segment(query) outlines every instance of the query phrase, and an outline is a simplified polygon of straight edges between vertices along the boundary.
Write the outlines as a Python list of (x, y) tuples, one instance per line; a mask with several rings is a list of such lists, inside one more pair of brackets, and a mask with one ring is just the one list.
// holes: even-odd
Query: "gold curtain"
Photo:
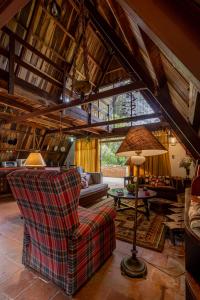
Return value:
[(76, 141), (75, 148), (75, 165), (80, 166), (84, 168), (85, 172), (99, 172), (100, 170), (100, 145), (98, 139), (81, 139)]
[[(146, 160), (144, 164), (140, 167), (140, 176), (148, 175), (161, 176), (170, 176), (171, 174), (171, 169), (169, 156), (169, 152), (164, 153), (166, 154), (161, 155), (146, 157)], [(156, 131), (152, 132), (154, 135), (164, 147), (168, 150), (169, 148), (168, 135), (166, 131), (165, 131), (159, 130), (161, 131)], [(137, 168), (133, 167), (133, 174), (136, 175), (136, 169)]]

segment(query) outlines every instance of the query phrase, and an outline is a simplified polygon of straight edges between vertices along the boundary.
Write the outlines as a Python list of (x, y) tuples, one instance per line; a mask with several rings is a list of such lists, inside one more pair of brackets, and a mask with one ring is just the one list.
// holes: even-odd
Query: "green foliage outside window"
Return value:
[(117, 165), (124, 166), (125, 162), (126, 162), (127, 158), (123, 157), (119, 157), (115, 155), (115, 154), (119, 147), (121, 143), (122, 142), (112, 142), (114, 143), (108, 142), (110, 143), (102, 143), (101, 146), (101, 165), (104, 166), (110, 166)]

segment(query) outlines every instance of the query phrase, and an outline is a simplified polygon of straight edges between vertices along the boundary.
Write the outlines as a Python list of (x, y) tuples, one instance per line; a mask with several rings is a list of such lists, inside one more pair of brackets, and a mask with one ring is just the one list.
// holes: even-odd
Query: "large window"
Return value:
[(101, 166), (124, 166), (125, 163), (127, 159), (123, 157), (119, 157), (115, 155), (122, 141), (120, 140), (116, 142), (109, 140), (107, 141), (105, 141), (101, 142)]

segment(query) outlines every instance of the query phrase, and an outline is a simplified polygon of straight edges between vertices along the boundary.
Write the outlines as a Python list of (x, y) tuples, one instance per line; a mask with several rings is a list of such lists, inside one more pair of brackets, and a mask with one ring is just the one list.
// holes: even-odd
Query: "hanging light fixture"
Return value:
[(169, 143), (171, 146), (175, 146), (177, 142), (177, 140), (175, 136), (171, 133), (171, 130), (169, 133), (168, 139)]
[[(62, 138), (62, 111), (60, 111), (60, 143), (58, 144), (61, 144)], [(64, 146), (61, 146), (60, 149), (61, 152), (65, 152), (65, 150), (66, 150)]]
[(45, 167), (46, 165), (46, 164), (40, 152), (40, 151), (35, 149), (35, 129), (34, 127), (33, 140), (33, 148), (31, 152), (27, 158), (24, 164), (24, 166), (30, 167), (33, 168)]

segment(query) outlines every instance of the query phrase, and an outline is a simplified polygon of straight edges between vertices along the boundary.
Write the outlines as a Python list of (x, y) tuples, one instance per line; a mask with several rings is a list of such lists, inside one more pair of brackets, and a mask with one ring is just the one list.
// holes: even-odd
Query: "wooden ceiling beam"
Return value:
[[(67, 36), (76, 44), (76, 41), (74, 36), (68, 32), (64, 26), (54, 17), (52, 16), (44, 6), (43, 4), (42, 7), (43, 11), (47, 14), (47, 16), (54, 20), (54, 21)], [(97, 67), (101, 70), (101, 67), (94, 57), (90, 54), (92, 53), (88, 53), (88, 56), (91, 61), (92, 59), (92, 61), (96, 66)], [(83, 51), (83, 46), (80, 46), (80, 50)]]
[[(50, 59), (28, 43), (16, 34), (12, 32), (9, 28), (5, 27), (3, 27), (3, 31), (8, 35), (13, 38), (17, 41), (25, 48), (22, 49), (27, 49), (29, 50), (49, 64), (62, 74), (64, 73), (64, 67), (62, 67), (57, 64)], [(23, 57), (23, 55), (19, 56), (15, 56), (16, 63), (20, 66), (24, 67), (25, 68), (46, 80), (52, 83), (52, 84), (61, 88), (62, 84), (62, 83), (56, 80), (47, 74), (32, 66), (32, 65), (25, 62), (23, 60), (21, 57)], [(72, 75), (70, 73), (71, 66), (73, 65), (73, 59), (71, 64), (64, 61), (64, 65), (66, 66), (67, 71), (65, 71), (66, 76), (67, 76), (72, 79)], [(5, 55), (3, 56), (8, 57), (8, 52), (6, 49), (2, 48), (0, 50), (0, 54)], [(71, 95), (71, 91), (69, 89), (65, 88), (65, 92), (67, 95)], [(76, 70), (76, 71), (81, 77), (85, 79), (85, 77), (80, 71)], [(78, 42), (79, 46), (80, 45), (82, 38), (82, 36)], [(95, 85), (91, 80), (90, 82), (94, 87)], [(16, 70), (16, 76), (18, 72)]]
[(169, 122), (172, 128), (175, 132), (182, 142), (190, 152), (192, 156), (196, 159), (200, 159), (200, 139), (198, 135), (190, 124), (183, 117), (180, 113), (169, 100), (168, 95), (169, 91), (167, 86), (165, 86), (160, 89), (158, 94), (156, 98), (152, 95), (150, 91), (147, 91), (146, 94), (154, 101), (156, 100), (158, 104), (161, 108), (164, 114), (165, 119)]
[[(128, 18), (123, 10), (116, 1), (110, 0), (106, 0), (110, 8), (123, 35), (125, 41), (128, 46), (130, 51), (134, 53), (134, 57), (135, 56), (137, 61), (140, 61), (141, 66), (143, 66), (142, 69), (145, 65), (145, 62), (143, 56), (140, 51), (138, 44), (134, 35), (131, 29), (131, 26)], [(160, 110), (159, 106), (153, 101), (149, 98), (145, 97), (145, 94), (142, 90), (141, 93), (146, 99), (153, 110), (155, 112)], [(152, 85), (154, 85), (155, 91), (157, 86), (154, 84), (154, 80), (152, 77)]]
[(153, 82), (148, 72), (144, 68), (136, 59), (124, 43), (122, 43), (121, 39), (99, 13), (90, 1), (86, 1), (85, 4), (90, 14), (90, 16), (96, 27), (102, 34), (106, 40), (110, 43), (113, 49), (124, 67), (128, 71), (130, 75), (139, 77), (148, 86), (149, 91), (142, 92), (147, 95), (162, 108), (164, 115), (171, 125), (174, 130), (181, 139), (188, 149), (194, 158), (200, 158), (200, 139), (195, 131), (179, 112), (169, 99), (168, 97), (169, 93), (167, 85), (159, 89), (156, 96), (154, 94), (155, 91)]
[(157, 82), (157, 86), (160, 87), (164, 86), (166, 84), (167, 80), (166, 75), (164, 71), (163, 65), (160, 54), (160, 50), (159, 49), (156, 45), (148, 36), (143, 30), (138, 27), (139, 32), (141, 33), (141, 37), (144, 43), (145, 49), (146, 47), (147, 54), (151, 63)]
[[(38, 122), (38, 119), (35, 119), (34, 122), (29, 121), (25, 122), (21, 122), (21, 123), (19, 122), (18, 124), (27, 126), (36, 127), (42, 129), (46, 129), (46, 126), (45, 125)], [(4, 126), (6, 120), (9, 120), (10, 116), (10, 114), (4, 112), (0, 112), (0, 117), (1, 123), (0, 121), (1, 126), (0, 130), (3, 131), (5, 131), (5, 128), (1, 127)], [(11, 130), (7, 128), (6, 130), (10, 130), (9, 131)], [(15, 131), (14, 129), (13, 131)]]
[[(45, 73), (34, 67), (30, 64), (26, 63), (26, 62), (21, 60), (19, 56), (15, 55), (14, 54), (14, 59), (17, 64), (33, 73), (43, 79), (49, 82), (55, 86), (56, 86), (61, 89), (62, 87), (62, 83), (60, 81), (56, 80), (52, 77)], [(0, 54), (6, 57), (9, 57), (9, 52), (5, 49), (0, 47)], [(11, 39), (13, 38), (11, 35)], [(70, 92), (68, 89), (68, 93)]]
[(133, 40), (134, 39), (133, 34), (129, 25), (128, 19), (127, 18), (124, 12), (117, 2), (117, 1), (110, 0), (106, 0), (107, 3), (119, 27), (123, 37), (130, 51), (133, 51), (135, 54), (138, 53), (138, 48), (136, 44)]
[(112, 28), (104, 19), (99, 13), (95, 7), (94, 7), (90, 1), (85, 1), (85, 5), (88, 10), (90, 14), (90, 17), (95, 26), (100, 32), (107, 42), (109, 43), (113, 50), (118, 60), (121, 64), (126, 70), (128, 72), (129, 76), (135, 80), (144, 80), (147, 85), (147, 86), (151, 88), (151, 90), (154, 90), (154, 84), (149, 75), (147, 71), (142, 63), (137, 61), (133, 55), (129, 50), (125, 44), (123, 44), (121, 39), (120, 38)]
[(199, 28), (198, 24), (200, 23), (200, 8), (194, 5), (193, 6), (193, 1), (184, 1), (174, 0), (173, 1), (159, 0), (159, 4), (153, 0), (117, 0), (127, 14), (144, 31), (170, 60), (175, 67), (189, 80), (192, 81), (200, 90), (200, 61), (196, 59), (200, 56), (200, 49)]
[[(148, 114), (135, 116), (124, 118), (117, 119), (108, 121), (98, 122), (85, 125), (77, 126), (70, 128), (64, 128), (61, 130), (65, 133), (72, 131), (79, 130), (87, 129), (89, 128), (93, 128), (105, 126), (116, 124), (124, 123), (133, 122), (150, 119), (153, 118), (157, 118), (161, 117), (161, 114), (159, 113), (155, 113), (151, 114)], [(52, 130), (49, 132), (53, 133), (58, 132), (58, 130)]]
[(62, 73), (64, 69), (64, 68), (61, 67), (46, 56), (43, 54), (38, 50), (31, 45), (25, 40), (20, 37), (16, 34), (12, 32), (9, 28), (5, 27), (3, 27), (2, 30), (4, 32), (8, 35), (11, 36), (17, 41), (25, 48), (29, 50), (39, 57), (52, 66), (57, 70), (61, 72)]
[[(164, 70), (159, 48), (156, 45), (148, 36), (143, 30), (139, 28), (140, 32), (150, 60), (158, 83), (158, 85), (160, 88), (164, 87), (166, 96), (167, 99), (168, 97), (168, 102), (173, 102), (173, 100), (170, 94), (169, 90), (167, 86), (167, 80), (166, 75)], [(200, 96), (198, 102), (198, 92), (195, 88), (194, 85), (190, 84), (189, 99), (189, 119), (193, 127), (198, 134), (198, 131), (200, 126), (200, 122), (199, 118), (200, 114)], [(174, 128), (174, 129), (177, 134), (177, 128)], [(188, 143), (188, 147), (190, 148), (191, 147)], [(147, 95), (146, 91), (143, 93)], [(190, 124), (187, 125), (190, 126)]]
[(200, 127), (200, 93), (194, 85), (190, 82), (189, 91), (189, 120), (195, 130), (198, 132)]
[[(110, 132), (105, 133), (101, 133), (101, 135), (99, 135), (98, 139), (112, 138), (123, 137), (127, 134), (130, 128), (135, 128), (140, 126), (142, 125), (135, 125), (133, 126), (123, 127), (111, 129), (113, 130)], [(169, 123), (165, 122), (160, 122), (156, 123), (152, 123), (143, 125), (149, 130), (152, 131), (160, 130), (164, 130), (171, 127), (170, 126)], [(95, 136), (91, 134), (91, 135), (88, 136), (91, 138), (95, 137)], [(83, 138), (82, 136), (78, 136), (77, 134), (77, 138)]]
[[(26, 103), (17, 101), (18, 98), (21, 98), (14, 95), (10, 95), (6, 93), (0, 91), (0, 103), (13, 108), (16, 109), (16, 108), (21, 110), (23, 111), (30, 112), (30, 113), (34, 111), (34, 108)], [(53, 121), (60, 122), (60, 118), (59, 117), (52, 114), (47, 114), (46, 117)], [(71, 126), (73, 125), (73, 121), (63, 120), (63, 124), (65, 124)], [(10, 123), (10, 119), (12, 119), (12, 115), (9, 115), (9, 118), (7, 119), (7, 123)], [(26, 100), (24, 99), (26, 98), (22, 97), (23, 100)], [(17, 118), (18, 118), (18, 116), (14, 117)], [(20, 120), (16, 121), (19, 122), (19, 121)]]
[[(40, 0), (35, 0), (35, 2), (33, 2), (33, 8), (31, 17), (29, 23), (27, 31), (25, 33), (25, 37), (24, 35), (23, 41), (27, 43), (29, 46), (29, 40), (30, 42), (32, 32), (34, 27), (35, 20), (37, 16), (40, 4)], [(20, 50), (20, 60), (24, 60), (26, 52), (27, 52), (25, 47), (21, 46), (23, 47)], [(18, 76), (20, 71), (20, 67), (18, 64), (15, 71), (15, 75)]]
[(76, 99), (71, 101), (67, 103), (64, 103), (53, 106), (47, 108), (35, 110), (36, 111), (26, 114), (22, 115), (18, 118), (14, 118), (9, 121), (11, 122), (17, 122), (18, 120), (23, 121), (21, 120), (26, 120), (30, 118), (47, 115), (47, 114), (65, 109), (80, 105), (89, 103), (94, 101), (99, 100), (116, 95), (118, 95), (137, 90), (142, 90), (146, 88), (146, 85), (142, 83), (144, 82), (138, 81), (137, 81), (124, 86), (118, 87), (113, 89), (98, 93), (89, 95), (84, 101), (84, 102), (80, 99)]
[(108, 57), (107, 62), (106, 62), (102, 72), (101, 77), (100, 75), (97, 81), (96, 86), (94, 89), (94, 92), (97, 92), (99, 88), (103, 82), (106, 75), (108, 69), (111, 63), (113, 58), (113, 54), (110, 54)]
[[(59, 97), (55, 95), (55, 96), (50, 95), (49, 93), (45, 91), (18, 77), (15, 77), (15, 81), (14, 92), (15, 94), (15, 92), (31, 99), (32, 99), (43, 102), (44, 103), (53, 103), (53, 104), (61, 102)], [(6, 90), (8, 90), (8, 82), (9, 74), (8, 72), (1, 69), (0, 70), (0, 87)]]
[[(0, 91), (0, 103), (13, 108), (16, 109), (16, 108), (30, 113), (34, 111), (34, 109), (32, 106), (25, 103), (19, 102), (20, 101), (16, 100), (22, 97), (10, 95), (6, 93)], [(72, 126), (76, 126), (74, 122), (77, 120), (78, 121), (86, 122), (87, 120), (87, 113), (79, 108), (74, 107), (67, 111), (66, 110), (66, 114), (62, 117), (62, 126), (63, 126), (67, 125), (68, 127)], [(60, 126), (60, 117), (56, 115), (50, 113), (44, 116), (47, 118), (36, 118), (35, 120), (36, 122), (40, 122), (40, 121), (44, 123), (49, 122), (51, 125), (51, 127)], [(13, 117), (12, 115), (4, 115), (4, 118), (5, 122), (3, 123), (11, 123), (10, 121)], [(88, 131), (94, 133), (94, 134), (98, 134), (97, 130), (91, 129), (87, 129), (84, 131)], [(95, 122), (99, 119), (93, 117), (91, 121)], [(34, 122), (34, 118), (29, 119), (33, 121), (28, 121), (28, 123), (32, 123)], [(22, 122), (23, 125), (24, 121), (19, 120), (15, 122), (19, 123)], [(24, 96), (21, 100), (25, 100)], [(19, 116), (14, 117), (18, 118)], [(14, 120), (13, 123), (15, 123)], [(47, 124), (46, 127), (48, 127)]]
[(6, 24), (10, 21), (9, 20), (17, 14), (30, 0), (2, 0), (0, 4), (0, 29)]
[[(25, 121), (20, 122), (20, 121), (16, 123), (11, 123), (14, 124), (19, 124), (28, 126), (37, 127), (38, 125), (38, 129), (40, 126), (42, 129), (47, 128), (52, 128), (52, 129), (56, 127), (57, 128), (59, 128), (59, 123), (56, 124), (55, 121), (51, 121), (46, 119), (40, 118), (36, 118), (33, 120), (29, 119), (31, 120), (24, 122)], [(11, 117), (15, 116), (16, 115), (4, 112), (0, 112), (0, 119), (3, 120), (2, 123), (4, 125), (9, 121)]]

